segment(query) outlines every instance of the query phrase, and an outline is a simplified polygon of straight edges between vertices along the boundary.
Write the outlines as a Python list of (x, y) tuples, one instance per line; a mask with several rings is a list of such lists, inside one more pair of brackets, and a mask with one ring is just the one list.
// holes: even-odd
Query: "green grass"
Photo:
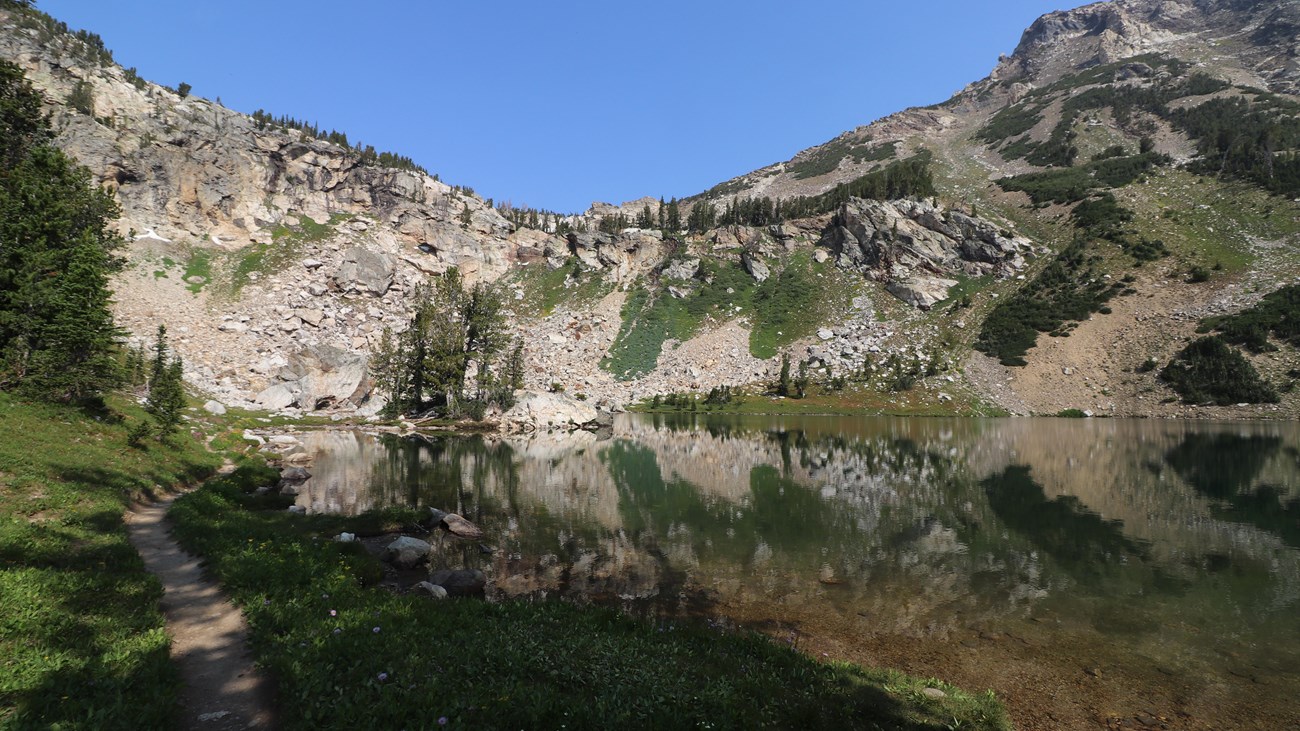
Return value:
[[(254, 474), (236, 475), (179, 499), (172, 513), (179, 540), (201, 556), (248, 616), (256, 658), (277, 678), (285, 729), (434, 728), (445, 717), (449, 726), (481, 728), (841, 728), (880, 729), (1010, 728), (992, 694), (970, 695), (940, 683), (837, 663), (821, 663), (752, 633), (719, 631), (695, 624), (650, 623), (603, 609), (580, 608), (559, 602), (432, 601), (363, 586), (374, 578), (366, 559), (323, 538), (344, 529), (364, 533), (382, 529), (405, 516), (370, 515), (354, 519), (252, 510), (243, 490), (259, 481)], [(920, 692), (927, 686), (942, 687), (949, 697), (933, 701)]]
[(783, 269), (756, 288), (752, 298), (753, 320), (750, 338), (750, 352), (755, 358), (774, 358), (781, 349), (798, 340), (811, 335), (836, 312), (846, 310), (853, 291), (841, 271), (829, 264), (814, 264), (809, 252), (801, 251), (790, 257)]
[[(213, 274), (212, 270), (213, 254), (210, 249), (194, 249), (186, 263), (183, 278), (186, 282), (187, 289), (195, 294), (200, 293), (205, 286), (211, 282)], [(202, 281), (194, 282), (188, 281), (193, 277), (202, 277)]]
[(225, 265), (229, 272), (228, 293), (233, 297), (237, 297), (243, 287), (253, 281), (253, 275), (271, 274), (283, 270), (300, 257), (304, 244), (320, 242), (330, 237), (337, 225), (353, 218), (351, 214), (333, 214), (327, 223), (321, 224), (304, 215), (299, 217), (299, 224), (292, 227), (280, 226), (272, 231), (272, 244), (254, 244), (232, 253)]
[(829, 264), (816, 264), (808, 251), (799, 251), (783, 263), (769, 262), (779, 272), (759, 285), (737, 262), (707, 259), (701, 262), (703, 273), (688, 296), (678, 299), (658, 287), (643, 281), (634, 288), (623, 307), (620, 331), (601, 367), (623, 380), (638, 378), (653, 370), (667, 340), (685, 341), (699, 333), (704, 324), (742, 317), (750, 318), (750, 353), (757, 358), (774, 358), (782, 347), (813, 334), (819, 325), (847, 310), (859, 284), (856, 279)]
[(695, 281), (690, 295), (680, 299), (674, 297), (664, 288), (655, 287), (644, 280), (637, 283), (624, 304), (620, 330), (601, 367), (622, 380), (637, 378), (653, 370), (667, 340), (672, 339), (683, 341), (693, 337), (707, 320), (721, 321), (752, 312), (749, 302), (756, 283), (737, 263), (706, 259), (701, 262), (701, 278)]
[(584, 270), (576, 257), (569, 257), (563, 266), (552, 270), (543, 262), (517, 268), (507, 276), (503, 286), (507, 292), (519, 287), (523, 293), (523, 299), (518, 301), (511, 300), (506, 303), (518, 312), (529, 315), (544, 316), (550, 315), (562, 303), (576, 309), (597, 302), (612, 291), (614, 285), (606, 280), (601, 272), (593, 272)]
[(168, 655), (169, 643), (158, 604), (163, 591), (129, 543), (121, 516), (131, 497), (197, 479), (210, 473), (220, 461), (187, 436), (177, 437), (174, 448), (153, 443), (145, 449), (129, 449), (121, 411), (131, 423), (143, 417), (135, 405), (119, 398), (110, 402), (118, 412), (88, 413), (69, 407), (24, 403), (0, 392), (0, 729), (127, 729), (171, 727), (178, 679)]

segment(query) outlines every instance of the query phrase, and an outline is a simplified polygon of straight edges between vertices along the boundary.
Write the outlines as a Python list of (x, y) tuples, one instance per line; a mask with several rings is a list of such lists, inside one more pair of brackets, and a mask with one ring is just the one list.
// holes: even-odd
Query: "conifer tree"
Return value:
[(0, 61), (0, 388), (20, 391), (38, 398), (66, 401), (90, 400), (120, 383), (121, 371), (115, 358), (120, 332), (113, 323), (109, 307), (108, 276), (121, 264), (111, 253), (124, 242), (107, 228), (119, 211), (109, 194), (93, 186), (89, 172), (52, 146), (49, 123), (41, 111), (41, 100), (16, 65)]
[(172, 434), (180, 423), (185, 401), (183, 382), (183, 365), (180, 356), (169, 357), (170, 352), (166, 339), (166, 329), (164, 325), (160, 325), (157, 332), (145, 407), (146, 411), (154, 420), (156, 433), (160, 440), (164, 440)]
[(790, 359), (788, 351), (782, 353), (781, 367), (777, 389), (777, 395), (783, 397), (788, 397), (791, 392)]

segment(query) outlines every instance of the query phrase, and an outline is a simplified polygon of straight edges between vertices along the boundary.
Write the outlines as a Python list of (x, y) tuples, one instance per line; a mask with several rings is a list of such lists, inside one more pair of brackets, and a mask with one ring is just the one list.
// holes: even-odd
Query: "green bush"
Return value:
[(1276, 346), (1269, 342), (1270, 335), (1294, 347), (1300, 347), (1300, 285), (1289, 285), (1267, 295), (1256, 306), (1236, 314), (1211, 318), (1202, 321), (1199, 332), (1218, 331), (1226, 342), (1245, 347), (1252, 352), (1259, 353), (1277, 350)]
[(1276, 403), (1279, 399), (1276, 390), (1261, 378), (1253, 365), (1218, 336), (1209, 336), (1197, 340), (1184, 349), (1160, 374), (1160, 378), (1176, 391), (1185, 403), (1227, 405), (1239, 403)]

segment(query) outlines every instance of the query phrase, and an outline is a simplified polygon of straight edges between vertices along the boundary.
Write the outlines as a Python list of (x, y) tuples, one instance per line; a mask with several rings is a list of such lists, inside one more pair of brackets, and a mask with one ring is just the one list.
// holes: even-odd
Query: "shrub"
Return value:
[(1271, 335), (1293, 346), (1300, 346), (1300, 285), (1289, 285), (1267, 295), (1255, 306), (1237, 314), (1207, 319), (1201, 322), (1200, 332), (1218, 331), (1226, 342), (1243, 346), (1255, 353), (1272, 351), (1278, 348), (1267, 340)]
[(1218, 336), (1208, 336), (1195, 341), (1182, 351), (1160, 374), (1160, 378), (1174, 389), (1185, 403), (1227, 405), (1239, 403), (1276, 403), (1279, 399), (1276, 390), (1261, 378), (1255, 368), (1239, 353)]

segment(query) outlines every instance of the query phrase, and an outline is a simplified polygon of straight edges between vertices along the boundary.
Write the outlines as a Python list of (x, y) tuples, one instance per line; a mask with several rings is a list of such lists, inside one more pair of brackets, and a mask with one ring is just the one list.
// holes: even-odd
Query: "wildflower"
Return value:
[(333, 631), (333, 635), (337, 635), (341, 633), (341, 629), (336, 627)]
[(271, 604), (271, 600), (269, 599), (265, 599), (264, 602), (264, 606), (268, 606)]
[(329, 614), (332, 618), (337, 616), (337, 611), (333, 609), (329, 610)]
[(387, 681), (389, 676), (386, 672), (381, 672), (377, 675), (379, 682), (383, 682)]
[(441, 726), (445, 726), (448, 722), (448, 718), (444, 716), (438, 719), (438, 724)]
[(375, 626), (372, 631), (377, 634), (381, 631), (381, 627)]

